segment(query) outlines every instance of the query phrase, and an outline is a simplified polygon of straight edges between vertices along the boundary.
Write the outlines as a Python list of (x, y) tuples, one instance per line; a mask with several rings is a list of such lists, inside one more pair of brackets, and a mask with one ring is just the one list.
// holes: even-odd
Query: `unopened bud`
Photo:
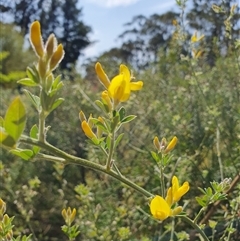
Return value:
[(175, 135), (168, 145), (164, 152), (165, 154), (169, 152), (174, 148), (177, 143), (177, 139), (178, 140), (176, 136)]
[(55, 50), (56, 50), (57, 42), (56, 38), (54, 34), (50, 34), (46, 43), (46, 47), (47, 59), (50, 59), (52, 56)]
[(63, 209), (61, 213), (65, 221), (67, 218), (67, 214), (66, 209)]
[(183, 209), (182, 206), (179, 206), (175, 208), (172, 210), (172, 216), (175, 216), (181, 213)]
[(69, 219), (70, 219), (69, 222), (70, 220), (70, 224), (74, 221), (76, 214), (76, 210), (74, 207), (72, 211)]
[(35, 50), (37, 56), (41, 58), (44, 54), (44, 47), (42, 38), (41, 33), (41, 27), (39, 22), (37, 21), (36, 21), (32, 23), (30, 29), (30, 41), (34, 50)]
[(38, 71), (40, 76), (42, 80), (45, 80), (46, 75), (47, 71), (47, 65), (45, 61), (43, 60), (45, 59), (40, 58), (38, 64)]
[(89, 125), (86, 121), (83, 121), (81, 124), (81, 126), (86, 136), (91, 139), (94, 138), (96, 138), (96, 136), (93, 132)]
[(110, 82), (107, 76), (102, 68), (101, 64), (98, 61), (95, 66), (95, 70), (97, 74), (99, 81), (104, 85), (107, 90), (110, 84)]
[(2, 216), (5, 212), (6, 210), (6, 204), (0, 197), (0, 216), (2, 213)]
[(160, 152), (161, 150), (161, 146), (159, 140), (157, 136), (155, 136), (153, 142), (154, 145), (156, 149)]
[(56, 50), (53, 54), (50, 60), (50, 68), (52, 72), (57, 66), (58, 66), (62, 59), (63, 59), (64, 55), (63, 45), (61, 44), (59, 44)]
[(105, 104), (108, 106), (108, 112), (112, 111), (113, 105), (110, 98), (108, 94), (108, 91), (106, 90), (104, 91), (103, 91), (101, 96), (104, 103)]
[(81, 122), (86, 121), (87, 121), (87, 119), (83, 111), (80, 111), (79, 114), (79, 118)]

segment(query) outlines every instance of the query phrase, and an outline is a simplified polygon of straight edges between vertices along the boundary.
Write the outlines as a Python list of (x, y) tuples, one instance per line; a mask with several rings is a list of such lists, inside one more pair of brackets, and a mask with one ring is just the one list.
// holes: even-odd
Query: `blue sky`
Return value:
[(83, 7), (83, 19), (84, 23), (92, 27), (93, 32), (90, 36), (91, 40), (98, 40), (95, 44), (87, 48), (84, 53), (86, 57), (92, 57), (97, 55), (107, 50), (120, 44), (117, 40), (117, 36), (121, 34), (125, 29), (123, 25), (126, 23), (131, 21), (134, 16), (141, 14), (145, 16), (149, 16), (152, 14), (156, 13), (160, 14), (170, 10), (176, 9), (176, 5), (175, 0), (80, 0), (80, 6)]

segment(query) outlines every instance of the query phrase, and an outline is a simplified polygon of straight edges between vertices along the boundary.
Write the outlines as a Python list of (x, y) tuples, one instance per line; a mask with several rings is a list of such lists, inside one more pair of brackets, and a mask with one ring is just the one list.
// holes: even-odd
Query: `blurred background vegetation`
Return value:
[[(41, 23), (44, 39), (53, 31), (64, 46), (66, 54), (60, 68), (65, 84), (62, 95), (65, 99), (64, 103), (48, 117), (47, 124), (52, 127), (48, 133), (48, 141), (62, 150), (77, 156), (104, 163), (104, 157), (84, 140), (86, 139), (81, 130), (78, 114), (81, 109), (87, 114), (93, 113), (97, 116), (100, 112), (93, 102), (99, 98), (102, 89), (97, 80), (94, 68), (95, 61), (100, 61), (110, 77), (116, 74), (120, 63), (126, 64), (134, 71), (136, 78), (144, 81), (144, 89), (124, 104), (128, 113), (137, 115), (138, 118), (124, 129), (124, 138), (118, 147), (116, 159), (122, 174), (153, 193), (159, 193), (159, 181), (158, 174), (150, 154), (153, 149), (152, 141), (154, 136), (165, 137), (170, 140), (175, 134), (179, 139), (169, 171), (168, 178), (175, 172), (181, 181), (189, 180), (191, 188), (184, 203), (186, 212), (192, 217), (200, 210), (194, 198), (200, 194), (198, 187), (208, 187), (213, 180), (220, 181), (222, 177), (234, 178), (240, 174), (240, 50), (233, 45), (240, 34), (240, 14), (238, 6), (231, 21), (231, 32), (226, 27), (226, 20), (230, 13), (231, 6), (237, 2), (233, 0), (225, 1), (191, 0), (192, 7), (183, 17), (173, 11), (160, 15), (156, 13), (148, 17), (135, 15), (130, 23), (126, 23), (126, 30), (119, 37), (122, 42), (122, 46), (114, 48), (85, 62), (86, 76), (81, 76), (75, 69), (78, 57), (91, 42), (88, 36), (92, 28), (84, 24), (82, 17), (82, 10), (76, 7), (77, 0), (49, 0), (48, 8), (43, 8), (44, 1), (21, 0), (23, 1), (7, 1), (0, 5), (1, 14), (12, 16), (13, 22), (9, 24), (0, 19), (0, 54), (1, 116), (3, 116), (12, 98), (20, 93), (27, 109), (28, 117), (26, 132), (38, 121), (37, 114), (22, 93), (22, 87), (15, 82), (23, 77), (27, 66), (33, 64), (35, 58), (34, 53), (24, 46), (24, 42), (31, 22), (37, 18)], [(0, 195), (7, 204), (8, 215), (15, 216), (14, 222), (16, 235), (20, 232), (24, 234), (33, 233), (33, 240), (45, 241), (68, 240), (61, 231), (64, 221), (61, 215), (62, 208), (69, 206), (78, 208), (76, 222), (80, 227), (81, 233), (76, 240), (143, 240), (159, 240), (160, 225), (148, 217), (149, 209), (146, 199), (120, 183), (102, 174), (80, 167), (70, 166), (64, 167), (38, 159), (28, 162), (21, 160), (1, 148), (0, 157)], [(240, 186), (238, 182), (229, 194), (229, 198), (212, 214), (211, 219), (228, 222), (237, 216), (237, 211), (231, 214), (232, 199), (239, 197)], [(193, 31), (200, 31), (205, 37), (197, 47), (203, 51), (199, 58), (193, 60), (190, 42)], [(176, 230), (190, 233), (192, 229), (185, 224), (176, 222)], [(212, 10), (213, 3), (222, 7), (225, 13), (217, 13)], [(181, 27), (182, 21), (188, 21), (189, 27), (183, 32)], [(163, 227), (166, 233), (172, 228), (167, 220)], [(230, 240), (239, 240), (237, 234)]]

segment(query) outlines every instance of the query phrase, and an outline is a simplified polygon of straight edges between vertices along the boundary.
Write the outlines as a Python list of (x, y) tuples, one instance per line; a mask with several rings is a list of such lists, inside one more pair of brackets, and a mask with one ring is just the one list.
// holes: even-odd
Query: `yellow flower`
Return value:
[(204, 35), (201, 35), (198, 39), (197, 35), (197, 31), (194, 31), (196, 32), (192, 35), (191, 39), (191, 43), (193, 43), (201, 41), (204, 37)]
[(190, 187), (189, 188), (189, 184), (188, 182), (184, 182), (182, 186), (179, 186), (179, 182), (177, 177), (175, 176), (173, 176), (172, 181), (172, 188), (171, 186), (172, 195), (171, 193), (172, 199), (172, 204), (178, 202), (181, 198), (184, 195), (188, 192)]
[(161, 196), (157, 195), (151, 200), (150, 205), (150, 209), (151, 213), (153, 216), (155, 218), (162, 221), (169, 217), (171, 214), (171, 209), (167, 202)]
[(120, 67), (119, 75), (115, 76), (110, 83), (108, 90), (109, 96), (116, 102), (124, 102), (128, 100), (130, 96), (131, 91), (134, 91), (142, 89), (143, 83), (142, 81), (135, 82), (131, 82), (131, 75), (129, 70), (126, 66), (122, 64)]
[(188, 192), (189, 188), (189, 184), (190, 183), (186, 182), (180, 187), (179, 188), (179, 183), (177, 178), (175, 175), (172, 179), (172, 187), (169, 188), (165, 199), (160, 196), (157, 195), (151, 200), (150, 205), (150, 210), (153, 217), (162, 221), (169, 217), (170, 216), (175, 216), (182, 212), (183, 207), (174, 205), (172, 210), (172, 205), (179, 201), (182, 196)]

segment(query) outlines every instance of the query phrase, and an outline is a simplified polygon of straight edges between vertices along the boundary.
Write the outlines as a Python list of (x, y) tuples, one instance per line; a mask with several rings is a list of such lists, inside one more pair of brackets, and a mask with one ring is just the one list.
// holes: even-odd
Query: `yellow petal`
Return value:
[(120, 74), (113, 78), (108, 89), (109, 96), (115, 100), (122, 102), (126, 101), (129, 99), (130, 95), (130, 86), (125, 79), (123, 74)]
[(178, 192), (174, 193), (173, 201), (176, 202), (178, 202), (181, 198), (182, 196), (186, 194), (189, 190), (190, 189), (189, 184), (190, 183), (186, 182), (176, 191)]
[(173, 187), (170, 187), (167, 192), (167, 195), (165, 199), (169, 206), (171, 207), (173, 203), (172, 188)]
[(139, 81), (135, 82), (131, 82), (130, 85), (130, 90), (132, 90), (133, 91), (142, 89), (143, 85), (143, 82), (142, 81)]
[(41, 34), (41, 27), (39, 22), (38, 21), (34, 21), (31, 25), (30, 30), (30, 41), (38, 57), (42, 57), (44, 54), (44, 49), (43, 42)]
[(104, 85), (107, 90), (108, 86), (109, 88), (110, 82), (107, 76), (102, 68), (101, 64), (98, 61), (95, 66), (95, 70), (96, 72), (100, 82)]
[(166, 201), (160, 196), (157, 195), (151, 200), (150, 205), (150, 210), (153, 217), (162, 221), (169, 217), (171, 213), (171, 211), (170, 207)]
[(120, 74), (123, 74), (126, 80), (126, 81), (130, 82), (131, 76), (129, 69), (128, 70), (127, 66), (123, 65), (122, 63), (120, 66)]

